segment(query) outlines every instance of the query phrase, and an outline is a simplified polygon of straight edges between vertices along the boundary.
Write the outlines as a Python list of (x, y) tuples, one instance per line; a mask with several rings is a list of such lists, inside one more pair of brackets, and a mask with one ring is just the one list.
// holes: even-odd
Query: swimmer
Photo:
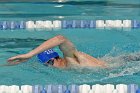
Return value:
[[(37, 55), (37, 56), (41, 63), (43, 63), (43, 64), (48, 66), (48, 65), (59, 68), (63, 68), (75, 66), (86, 67), (105, 67), (106, 65), (106, 63), (105, 62), (95, 58), (85, 53), (79, 51), (74, 47), (73, 43), (63, 36), (59, 35), (57, 36), (56, 36), (46, 41), (36, 48), (29, 52), (25, 54), (19, 55), (12, 57), (7, 60), (10, 65), (15, 65), (20, 63), (25, 62), (32, 57), (36, 55)], [(57, 53), (50, 48), (56, 47), (54, 46), (59, 46), (59, 49), (62, 51), (63, 55), (64, 58), (62, 58), (57, 54), (59, 53)]]

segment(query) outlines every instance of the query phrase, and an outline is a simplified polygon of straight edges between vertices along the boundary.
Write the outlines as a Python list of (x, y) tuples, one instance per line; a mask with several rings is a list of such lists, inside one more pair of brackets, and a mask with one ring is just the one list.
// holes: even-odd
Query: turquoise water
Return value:
[[(6, 30), (0, 31), (0, 57), (1, 61), (0, 64), (5, 64), (7, 59), (9, 57), (28, 52), (46, 40), (52, 37), (60, 34), (68, 38), (74, 43), (78, 50), (85, 52), (93, 56), (101, 59), (107, 62), (111, 66), (105, 69), (99, 68), (83, 68), (65, 69), (65, 70), (54, 68), (47, 68), (38, 63), (36, 57), (34, 57), (24, 64), (20, 64), (16, 66), (4, 67), (0, 67), (0, 85), (3, 84), (11, 85), (16, 84), (20, 85), (27, 84), (85, 84), (83, 83), (90, 84), (94, 84), (98, 83), (103, 84), (110, 83), (115, 84), (122, 83), (126, 84), (135, 83), (140, 85), (140, 61), (130, 60), (125, 60), (121, 58), (131, 55), (132, 59), (133, 58), (140, 54), (140, 40), (139, 33), (140, 33), (139, 29), (65, 29), (61, 30), (47, 31), (42, 31), (14, 30), (15, 31)], [(69, 19), (136, 19), (140, 19), (140, 5), (139, 1), (130, 1), (129, 3), (121, 1), (117, 1), (117, 2), (109, 0), (110, 1), (90, 1), (84, 2), (86, 1), (68, 2), (59, 2), (37, 3), (0, 3), (0, 14), (1, 20), (42, 20), (46, 19), (53, 20), (60, 19), (58, 20)], [(62, 54), (56, 46), (55, 50), (62, 56)]]

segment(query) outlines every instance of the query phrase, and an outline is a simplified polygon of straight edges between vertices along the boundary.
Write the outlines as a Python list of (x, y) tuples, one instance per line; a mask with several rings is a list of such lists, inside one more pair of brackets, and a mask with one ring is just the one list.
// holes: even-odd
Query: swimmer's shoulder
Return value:
[(65, 58), (67, 62), (68, 65), (71, 66), (75, 65), (78, 66), (78, 65), (81, 66), (86, 66), (91, 65), (87, 63), (89, 63), (89, 59), (87, 58), (87, 54), (84, 53), (80, 51), (75, 50), (77, 51), (74, 51), (73, 56), (65, 56)]
[(80, 65), (80, 63), (78, 59), (77, 52), (80, 52), (76, 50), (77, 51), (74, 51), (72, 55), (64, 55), (64, 59), (66, 60), (68, 66), (76, 66)]
[(80, 64), (80, 65), (85, 66), (99, 67), (97, 66), (102, 67), (104, 67), (106, 64), (107, 63), (99, 59), (95, 58), (92, 56), (90, 56), (90, 55), (80, 51), (75, 51), (75, 53), (74, 54)]
[(67, 62), (67, 64), (71, 65), (69, 66), (75, 65), (85, 67), (89, 67), (87, 66), (92, 67), (105, 67), (106, 63), (103, 61), (93, 57), (83, 52), (79, 51), (76, 50), (73, 55), (74, 56), (68, 57), (69, 56), (65, 57), (65, 58)]

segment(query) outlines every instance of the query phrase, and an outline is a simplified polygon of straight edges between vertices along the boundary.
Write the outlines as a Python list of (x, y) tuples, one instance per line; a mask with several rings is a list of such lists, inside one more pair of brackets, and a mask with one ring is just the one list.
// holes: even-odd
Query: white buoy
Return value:
[(79, 93), (88, 93), (90, 90), (90, 85), (89, 85), (83, 84), (85, 85), (80, 85), (79, 88)]
[(96, 28), (104, 28), (105, 26), (104, 20), (96, 20)]
[(105, 23), (105, 27), (108, 28), (114, 28), (115, 24), (114, 20), (106, 20)]
[(24, 93), (32, 93), (32, 86), (28, 85), (22, 85), (21, 87), (21, 91)]
[(44, 25), (45, 29), (52, 29), (53, 27), (52, 21), (44, 21)]
[(123, 20), (123, 28), (131, 28), (132, 24), (131, 25), (131, 20)]
[(103, 93), (103, 85), (97, 84), (92, 86), (92, 91), (93, 89), (94, 93)]
[(8, 93), (9, 87), (5, 85), (1, 85), (0, 88), (0, 93)]
[(35, 27), (34, 21), (27, 21), (26, 24), (26, 28), (29, 29), (34, 29)]
[(15, 85), (11, 85), (13, 86), (9, 86), (9, 91), (8, 89), (9, 92), (7, 93), (18, 93), (19, 89), (19, 86)]
[(53, 22), (53, 29), (60, 29), (61, 27), (61, 21), (57, 20), (56, 20), (54, 21)]
[(17, 93), (23, 93), (20, 89)]
[(87, 93), (94, 93), (94, 91), (93, 90), (89, 90), (89, 92)]
[(35, 22), (35, 28), (37, 29), (41, 29), (45, 28), (44, 23), (44, 21), (39, 20)]
[(107, 84), (103, 86), (103, 92), (106, 93), (112, 93), (112, 92), (114, 89), (114, 85), (110, 84)]
[(113, 92), (111, 93), (120, 93), (116, 90), (117, 89), (113, 90)]
[(118, 84), (117, 86), (116, 84), (116, 88), (118, 92), (119, 93), (127, 93), (127, 85), (123, 84)]
[(115, 27), (118, 28), (122, 28), (123, 26), (122, 20), (116, 20), (114, 21), (115, 23)]

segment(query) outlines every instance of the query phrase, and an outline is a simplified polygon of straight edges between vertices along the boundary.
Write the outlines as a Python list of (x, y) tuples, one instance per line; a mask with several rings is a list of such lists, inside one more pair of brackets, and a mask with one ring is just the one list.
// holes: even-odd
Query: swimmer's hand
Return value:
[(27, 54), (21, 54), (23, 55), (18, 55), (10, 58), (7, 60), (9, 65), (16, 65), (20, 63), (25, 62), (30, 58), (31, 58), (31, 56)]

